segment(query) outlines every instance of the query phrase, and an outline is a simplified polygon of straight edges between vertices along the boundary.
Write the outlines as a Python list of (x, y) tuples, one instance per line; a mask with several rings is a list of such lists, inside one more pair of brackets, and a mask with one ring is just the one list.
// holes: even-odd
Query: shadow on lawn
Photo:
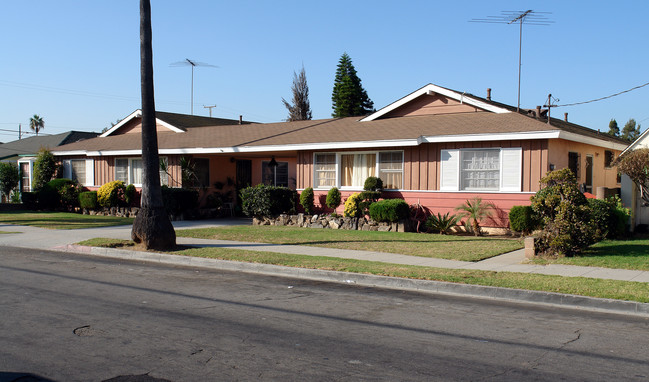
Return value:
[(613, 245), (604, 245), (590, 248), (578, 257), (608, 257), (612, 256), (629, 257), (645, 257), (649, 258), (649, 246), (645, 244), (635, 244), (620, 242)]

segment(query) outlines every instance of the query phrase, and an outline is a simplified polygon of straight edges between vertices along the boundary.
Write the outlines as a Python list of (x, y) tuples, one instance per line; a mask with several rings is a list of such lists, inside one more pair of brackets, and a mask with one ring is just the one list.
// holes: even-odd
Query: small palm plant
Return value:
[(480, 222), (484, 219), (490, 217), (493, 209), (495, 209), (495, 205), (490, 202), (485, 202), (479, 197), (475, 197), (474, 199), (468, 200), (463, 204), (454, 209), (459, 212), (459, 217), (467, 219), (465, 224), (466, 228), (471, 230), (475, 236), (481, 235)]
[(426, 227), (434, 231), (438, 231), (442, 235), (448, 234), (448, 233), (457, 223), (460, 218), (456, 215), (452, 215), (448, 212), (444, 215), (438, 212), (435, 216), (435, 214), (430, 215), (426, 221)]

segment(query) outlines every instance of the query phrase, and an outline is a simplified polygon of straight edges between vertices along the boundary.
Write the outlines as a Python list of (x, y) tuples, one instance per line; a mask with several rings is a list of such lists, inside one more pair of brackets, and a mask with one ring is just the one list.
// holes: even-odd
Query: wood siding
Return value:
[(439, 94), (432, 95), (423, 95), (404, 105), (390, 112), (383, 117), (386, 118), (400, 117), (422, 115), (432, 115), (458, 113), (476, 112), (483, 111), (477, 108)]

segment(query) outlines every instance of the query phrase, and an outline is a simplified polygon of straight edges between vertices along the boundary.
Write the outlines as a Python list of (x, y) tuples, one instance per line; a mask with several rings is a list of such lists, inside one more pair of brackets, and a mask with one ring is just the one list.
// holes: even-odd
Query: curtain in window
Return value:
[(375, 176), (376, 171), (376, 154), (372, 153), (373, 154), (347, 154), (341, 155), (342, 186), (346, 186), (363, 187), (365, 180), (370, 176)]
[(115, 180), (124, 181), (122, 182), (128, 183), (128, 159), (115, 159)]
[(335, 186), (336, 180), (336, 154), (315, 154), (315, 181), (314, 183), (315, 187), (331, 187)]
[(500, 150), (466, 150), (461, 152), (461, 174), (462, 190), (498, 190), (500, 185)]
[(141, 159), (132, 159), (131, 162), (131, 183), (134, 184), (139, 184), (141, 185), (143, 181), (143, 163)]
[(403, 160), (402, 152), (381, 152), (379, 155), (379, 176), (382, 180), (385, 189), (398, 189), (402, 188), (403, 182)]
[(82, 184), (86, 183), (86, 160), (71, 160), (70, 163), (72, 180), (76, 180), (78, 182)]

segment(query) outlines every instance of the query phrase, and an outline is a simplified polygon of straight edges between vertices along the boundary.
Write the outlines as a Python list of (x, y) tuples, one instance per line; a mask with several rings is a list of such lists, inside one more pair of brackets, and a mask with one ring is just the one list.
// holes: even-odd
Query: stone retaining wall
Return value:
[(289, 226), (315, 228), (356, 230), (375, 231), (411, 232), (412, 228), (409, 220), (402, 220), (398, 222), (391, 223), (387, 222), (376, 222), (366, 217), (356, 218), (325, 215), (306, 215), (301, 213), (296, 215), (289, 215), (283, 214), (276, 217), (253, 218), (253, 225), (264, 225)]

